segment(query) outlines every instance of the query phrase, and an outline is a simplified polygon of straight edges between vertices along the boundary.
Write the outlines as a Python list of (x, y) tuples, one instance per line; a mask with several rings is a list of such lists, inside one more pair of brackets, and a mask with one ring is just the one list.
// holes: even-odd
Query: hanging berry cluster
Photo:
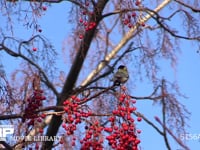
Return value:
[[(108, 132), (110, 134), (105, 138), (107, 139), (109, 144), (113, 149), (120, 150), (125, 150), (129, 149), (132, 150), (136, 150), (138, 149), (138, 145), (140, 142), (140, 140), (138, 138), (138, 134), (141, 133), (141, 130), (137, 130), (135, 125), (135, 121), (132, 114), (136, 109), (136, 108), (134, 105), (136, 101), (131, 99), (125, 92), (126, 89), (122, 89), (122, 93), (120, 95), (118, 99), (119, 103), (117, 109), (112, 111), (113, 116), (109, 117), (110, 127), (105, 128), (104, 131)], [(141, 121), (141, 117), (139, 117), (138, 116), (137, 121)]]
[(104, 128), (100, 125), (99, 121), (96, 120), (95, 122), (88, 127), (89, 126), (85, 126), (86, 132), (85, 136), (81, 141), (80, 139), (81, 146), (81, 150), (86, 150), (90, 149), (101, 150), (103, 149), (103, 144), (104, 140), (103, 142), (102, 132)]
[[(123, 4), (122, 4), (120, 9), (125, 10), (131, 10), (127, 12), (122, 15), (123, 19), (122, 18), (122, 23), (129, 28), (131, 28), (137, 24), (138, 22), (139, 24), (140, 25), (144, 27), (145, 25), (145, 23), (140, 21), (140, 19), (142, 16), (141, 11), (138, 10), (142, 8), (142, 5), (141, 0), (136, 0), (134, 1), (133, 2), (133, 3), (128, 2), (127, 4), (127, 1), (122, 1)], [(135, 11), (134, 9), (135, 7)]]
[[(66, 130), (66, 134), (69, 135), (74, 135), (74, 133), (77, 128), (77, 124), (82, 123), (82, 119), (86, 119), (92, 115), (93, 114), (89, 111), (86, 112), (81, 110), (78, 104), (78, 103), (82, 101), (82, 100), (75, 96), (71, 96), (71, 98), (65, 101), (64, 102), (64, 110), (66, 113), (66, 115), (64, 119), (64, 124), (63, 122), (62, 127)], [(102, 149), (102, 147), (103, 139), (100, 140), (99, 136), (103, 134), (100, 133), (103, 131), (103, 127), (101, 127), (98, 121), (93, 121), (95, 122), (88, 127), (87, 125), (85, 128), (86, 129), (85, 136), (81, 141), (80, 139), (81, 146), (81, 150), (87, 150), (91, 148), (98, 150), (98, 149)], [(76, 146), (75, 145), (76, 138), (74, 136), (73, 139), (71, 143), (72, 146)], [(62, 140), (61, 143), (62, 145)]]
[[(29, 127), (27, 128), (32, 127), (39, 127), (39, 125), (43, 120), (46, 116), (46, 114), (41, 113), (43, 114), (36, 113), (36, 112), (42, 105), (42, 101), (47, 99), (45, 98), (47, 97), (43, 96), (43, 90), (38, 89), (34, 89), (33, 95), (28, 98), (27, 101), (27, 106), (26, 106), (24, 115), (22, 121), (23, 119), (23, 123), (26, 120), (28, 120), (27, 126)], [(39, 143), (37, 142), (33, 144), (35, 145), (34, 149), (38, 150), (39, 148)], [(38, 130), (39, 134), (43, 135), (43, 128), (39, 128)], [(31, 147), (28, 149), (32, 149)]]
[[(76, 130), (76, 125), (81, 123), (82, 119), (81, 121), (82, 118), (86, 118), (90, 116), (91, 116), (91, 112), (89, 111), (86, 112), (81, 110), (78, 104), (81, 100), (77, 97), (75, 96), (71, 96), (71, 98), (64, 101), (63, 106), (64, 104), (65, 117), (63, 118), (64, 122), (62, 125), (62, 127), (66, 130), (66, 134), (69, 135), (73, 135), (75, 130)], [(73, 141), (72, 144), (73, 147), (75, 145)]]
[(84, 1), (86, 2), (82, 4), (83, 6), (84, 7), (80, 7), (81, 12), (79, 21), (80, 25), (80, 27), (82, 27), (84, 32), (80, 33), (79, 35), (79, 39), (83, 39), (84, 37), (84, 35), (83, 37), (84, 33), (95, 28), (96, 26), (96, 22), (94, 21), (89, 21), (90, 18), (93, 14), (92, 10), (93, 8), (89, 1)]
[(42, 101), (47, 99), (45, 98), (47, 97), (43, 96), (43, 90), (34, 90), (33, 95), (27, 99), (27, 103), (23, 117), (23, 121), (28, 120), (29, 120), (28, 124), (28, 128), (29, 126), (33, 126), (35, 121), (40, 122), (42, 122), (42, 118), (43, 119), (46, 117), (45, 114), (37, 114), (36, 111), (40, 107), (42, 106)]
[[(120, 94), (118, 98), (118, 104), (116, 109), (112, 111), (111, 115), (108, 119), (109, 125), (105, 127), (100, 124), (98, 120), (94, 120), (94, 118), (87, 118), (93, 116), (93, 113), (89, 111), (86, 112), (81, 110), (81, 108), (79, 104), (82, 100), (76, 96), (71, 96), (69, 100), (64, 101), (64, 105), (65, 117), (63, 118), (64, 122), (61, 126), (65, 129), (68, 136), (70, 135), (74, 138), (72, 138), (71, 146), (75, 146), (76, 141), (77, 139), (74, 134), (77, 128), (77, 124), (81, 123), (85, 120), (89, 119), (90, 125), (85, 127), (85, 134), (83, 138), (79, 141), (81, 145), (81, 150), (94, 149), (99, 150), (103, 150), (105, 142), (105, 138), (107, 140), (112, 149), (119, 150), (124, 150), (128, 149), (133, 150), (138, 150), (138, 145), (140, 141), (137, 135), (141, 133), (141, 130), (137, 129), (135, 125), (137, 120), (139, 123), (142, 119), (141, 117), (137, 117), (136, 122), (132, 115), (136, 110), (135, 104), (136, 100), (131, 99), (127, 93), (126, 88), (122, 88)], [(62, 140), (59, 144), (63, 144)]]

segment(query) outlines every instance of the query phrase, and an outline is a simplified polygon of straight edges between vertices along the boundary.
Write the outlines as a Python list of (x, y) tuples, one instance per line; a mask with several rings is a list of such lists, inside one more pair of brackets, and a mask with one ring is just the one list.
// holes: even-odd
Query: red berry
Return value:
[(132, 26), (131, 22), (130, 24), (129, 22), (128, 27), (131, 28)]
[(62, 126), (64, 128), (66, 128), (67, 127), (65, 123), (63, 123)]
[(107, 128), (109, 127), (105, 128), (104, 127), (104, 131), (111, 132), (114, 130), (111, 128)]
[(46, 11), (47, 9), (47, 7), (46, 6), (42, 6), (43, 11)]
[(136, 107), (130, 107), (129, 110), (131, 113), (137, 109)]
[(140, 4), (140, 1), (138, 0), (135, 2), (136, 7), (137, 6), (141, 5)]
[(83, 19), (81, 17), (79, 20), (80, 23), (83, 23)]
[(115, 120), (115, 118), (114, 117), (110, 117), (108, 120), (111, 122), (114, 122)]
[(41, 127), (39, 130), (40, 133), (43, 133), (43, 129)]
[(62, 138), (59, 143), (62, 144), (64, 143), (64, 140)]
[(88, 24), (88, 22), (86, 20), (84, 23), (84, 26), (87, 26)]
[(156, 116), (154, 117), (156, 121), (160, 122), (160, 120), (158, 116)]
[(137, 132), (139, 135), (141, 132), (141, 130), (138, 129)]
[(91, 22), (91, 23), (93, 26), (94, 28), (96, 26), (96, 22)]
[(132, 99), (132, 103), (135, 104), (136, 102), (135, 98), (133, 101)]
[(75, 146), (75, 142), (73, 140), (72, 145), (73, 146)]
[(79, 39), (83, 39), (83, 35), (81, 33), (79, 36)]
[(143, 26), (144, 28), (145, 24), (144, 21), (143, 23), (142, 21), (141, 26)]
[(37, 51), (37, 48), (35, 47), (34, 46), (32, 50), (34, 51)]
[(73, 140), (76, 140), (76, 137), (73, 137)]
[(125, 24), (123, 25), (127, 25), (130, 21), (127, 19), (125, 19), (123, 23)]
[(85, 126), (86, 131), (88, 128), (88, 126)]
[(89, 31), (89, 27), (86, 27), (85, 30), (88, 31)]
[(139, 138), (138, 140), (137, 138), (135, 141), (136, 144), (139, 144), (140, 142)]
[(86, 15), (86, 11), (83, 11), (82, 14), (85, 15)]
[(46, 100), (46, 98), (47, 97), (44, 96), (40, 97), (40, 100)]
[(35, 149), (39, 149), (39, 146), (36, 142)]
[(80, 140), (80, 143), (83, 144), (83, 140)]
[(42, 122), (42, 120), (43, 119), (39, 118), (38, 117), (37, 122)]
[(136, 17), (136, 13), (134, 11), (132, 14), (132, 17)]
[(41, 118), (43, 118), (43, 120), (46, 116), (46, 114), (41, 114)]
[(89, 2), (87, 0), (85, 4), (87, 6), (89, 6)]
[(138, 122), (142, 121), (142, 119), (143, 118), (139, 117), (137, 119)]

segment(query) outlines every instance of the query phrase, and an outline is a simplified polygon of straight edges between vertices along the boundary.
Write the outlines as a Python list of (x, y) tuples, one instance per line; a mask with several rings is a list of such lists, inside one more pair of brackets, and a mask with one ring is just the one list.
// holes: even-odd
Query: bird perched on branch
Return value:
[(129, 80), (129, 76), (128, 71), (126, 66), (122, 65), (121, 64), (118, 68), (117, 72), (114, 74), (113, 80), (114, 82), (114, 86), (119, 86), (119, 85), (124, 83), (127, 82), (128, 78)]

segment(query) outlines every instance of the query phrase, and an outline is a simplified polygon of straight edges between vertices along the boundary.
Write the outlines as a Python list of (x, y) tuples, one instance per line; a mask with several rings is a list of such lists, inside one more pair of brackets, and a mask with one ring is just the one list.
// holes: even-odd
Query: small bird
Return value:
[(122, 65), (121, 64), (118, 68), (117, 72), (114, 74), (113, 80), (114, 82), (114, 86), (119, 86), (119, 85), (124, 83), (127, 82), (128, 78), (129, 80), (129, 76), (128, 71), (126, 66)]

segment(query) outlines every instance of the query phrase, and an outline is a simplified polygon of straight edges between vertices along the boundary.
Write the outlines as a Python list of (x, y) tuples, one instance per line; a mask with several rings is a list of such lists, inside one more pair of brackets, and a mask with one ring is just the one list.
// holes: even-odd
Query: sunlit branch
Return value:
[[(106, 62), (110, 62), (116, 55), (127, 42), (131, 39), (138, 28), (138, 26), (135, 26), (129, 30), (124, 36), (118, 44), (110, 53), (106, 55), (105, 60)], [(94, 69), (82, 83), (81, 86), (84, 86), (94, 78), (106, 65), (104, 62), (103, 62), (99, 63), (99, 64), (96, 69)], [(172, 1), (170, 0), (165, 0), (153, 11), (158, 12), (165, 6)], [(152, 17), (153, 13), (152, 14), (148, 14), (145, 16), (140, 20), (141, 22), (145, 22), (149, 20)]]

